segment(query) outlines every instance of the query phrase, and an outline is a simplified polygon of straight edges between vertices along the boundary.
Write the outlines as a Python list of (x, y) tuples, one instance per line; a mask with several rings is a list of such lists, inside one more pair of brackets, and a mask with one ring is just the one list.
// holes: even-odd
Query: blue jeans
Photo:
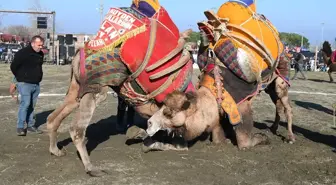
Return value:
[(20, 95), (20, 103), (19, 107), (18, 114), (17, 128), (24, 128), (24, 125), (26, 121), (28, 127), (30, 127), (34, 126), (34, 108), (36, 104), (38, 96), (40, 92), (40, 88), (39, 84), (33, 84), (21, 82), (18, 82), (17, 85), (18, 92)]

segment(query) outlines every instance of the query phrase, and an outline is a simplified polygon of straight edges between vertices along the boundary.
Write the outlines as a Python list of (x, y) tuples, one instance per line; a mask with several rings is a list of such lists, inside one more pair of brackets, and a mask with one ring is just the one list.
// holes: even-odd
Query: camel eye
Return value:
[(168, 118), (172, 118), (172, 112), (170, 108), (165, 108), (163, 111), (163, 115)]

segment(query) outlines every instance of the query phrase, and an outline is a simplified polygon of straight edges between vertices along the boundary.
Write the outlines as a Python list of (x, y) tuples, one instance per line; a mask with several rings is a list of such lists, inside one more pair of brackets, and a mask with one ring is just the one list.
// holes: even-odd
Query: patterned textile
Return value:
[(238, 50), (230, 39), (225, 39), (220, 42), (220, 43), (216, 45), (215, 50), (214, 50), (218, 59), (226, 66), (236, 75), (241, 78), (247, 81), (247, 79), (245, 75), (242, 70), (241, 66), (238, 62), (237, 53)]
[(201, 71), (204, 70), (205, 66), (206, 67), (208, 59), (207, 52), (207, 50), (199, 50), (199, 52), (197, 58), (197, 62), (196, 62), (198, 66)]
[[(232, 97), (231, 94), (226, 91), (225, 86), (223, 90), (222, 97), (223, 101), (221, 103), (221, 108), (228, 114), (229, 120), (232, 125), (236, 125), (242, 122), (242, 119), (238, 109), (238, 107), (236, 103)], [(201, 85), (202, 86), (208, 88), (216, 98), (217, 96), (217, 91), (214, 78), (208, 74), (206, 74), (202, 79), (200, 83)]]
[[(206, 34), (210, 43), (208, 47), (210, 48), (214, 48), (218, 58), (239, 77), (250, 83), (261, 80), (261, 72), (267, 69), (272, 69), (274, 72), (274, 67), (284, 48), (280, 40), (278, 31), (266, 17), (256, 12), (255, 5), (253, 0), (243, 0), (241, 1), (228, 1), (221, 5), (216, 15), (208, 11), (204, 12), (208, 19), (208, 21), (198, 23), (200, 31)], [(202, 56), (200, 61), (205, 60)]]
[(87, 83), (91, 85), (93, 84), (108, 85), (117, 86), (121, 84), (127, 77), (127, 69), (125, 65), (123, 63), (119, 55), (119, 49), (115, 48), (113, 53), (109, 53), (93, 54), (90, 58), (86, 60), (85, 65), (86, 75), (87, 79)]
[[(122, 85), (121, 90), (121, 95), (128, 101), (135, 104), (148, 101), (153, 98), (158, 102), (162, 102), (168, 94), (176, 90), (184, 91), (190, 89), (192, 73), (192, 59), (184, 52), (179, 52), (176, 56), (170, 55), (165, 63), (151, 70), (146, 71), (146, 67), (150, 66), (163, 59), (172, 51), (177, 48), (180, 37), (179, 31), (167, 12), (163, 7), (160, 7), (157, 1), (143, 0), (133, 1), (132, 8), (111, 8), (105, 18), (96, 37), (85, 45), (85, 52), (82, 57), (80, 71), (82, 81), (85, 81), (81, 95), (87, 92), (98, 92), (101, 87), (107, 85), (111, 86)], [(148, 9), (149, 5), (155, 10), (155, 14), (150, 17)], [(159, 78), (151, 79), (154, 76), (158, 76), (164, 71), (168, 70), (167, 74)], [(174, 65), (174, 70), (169, 68)]]
[(277, 68), (279, 72), (281, 75), (282, 76), (288, 80), (289, 78), (289, 73), (290, 57), (289, 59), (286, 55), (286, 53), (282, 53), (282, 56), (281, 54), (280, 58)]
[[(230, 123), (234, 125), (238, 124), (240, 121), (240, 117), (237, 112), (238, 111), (237, 106), (241, 103), (254, 96), (258, 91), (258, 83), (249, 83), (235, 75), (230, 69), (224, 67), (220, 67), (221, 73), (223, 79), (222, 81), (224, 90), (223, 97), (223, 101), (221, 105), (223, 109), (229, 116)], [(213, 71), (207, 71), (201, 79), (200, 84), (210, 89), (213, 93), (216, 98), (217, 96), (214, 90), (215, 90), (214, 77)], [(213, 63), (208, 67), (213, 69)]]

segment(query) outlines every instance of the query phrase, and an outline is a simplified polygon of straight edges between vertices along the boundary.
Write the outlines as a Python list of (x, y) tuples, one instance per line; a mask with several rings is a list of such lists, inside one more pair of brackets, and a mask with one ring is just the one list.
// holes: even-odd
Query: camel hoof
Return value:
[(66, 153), (63, 149), (61, 150), (58, 149), (55, 151), (50, 150), (50, 154), (58, 157), (61, 157), (66, 155)]
[(295, 136), (291, 135), (289, 135), (287, 142), (287, 143), (292, 144), (294, 144), (295, 140)]
[(246, 147), (238, 147), (238, 150), (242, 151), (246, 151), (250, 148)]
[(90, 170), (92, 171), (88, 171), (87, 174), (92, 177), (101, 177), (107, 174), (107, 172), (103, 170)]

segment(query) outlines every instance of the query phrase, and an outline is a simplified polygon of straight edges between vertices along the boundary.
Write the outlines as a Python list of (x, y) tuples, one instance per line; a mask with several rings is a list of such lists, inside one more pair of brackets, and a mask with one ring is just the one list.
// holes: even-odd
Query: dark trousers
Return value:
[(304, 73), (303, 72), (303, 64), (295, 64), (295, 73), (293, 77), (292, 76), (292, 80), (295, 79), (296, 79), (298, 73), (300, 72), (303, 78), (306, 79), (307, 79)]

